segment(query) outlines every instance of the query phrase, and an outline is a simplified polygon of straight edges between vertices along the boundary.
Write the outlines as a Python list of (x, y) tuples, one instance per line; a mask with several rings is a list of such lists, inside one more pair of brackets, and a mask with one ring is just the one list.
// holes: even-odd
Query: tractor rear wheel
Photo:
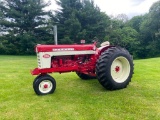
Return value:
[(97, 62), (96, 67), (96, 72), (98, 79), (98, 80), (103, 87), (109, 90), (114, 90), (119, 89), (126, 88), (129, 83), (131, 80), (133, 72), (134, 67), (133, 62), (132, 56), (129, 53), (126, 49), (119, 47), (113, 47), (109, 48), (101, 54)]
[(84, 73), (76, 72), (76, 73), (81, 79), (86, 80), (92, 79), (96, 79), (96, 77), (85, 74)]
[(33, 83), (33, 87), (36, 94), (39, 95), (43, 95), (50, 94), (54, 92), (56, 88), (56, 82), (54, 78), (47, 74), (45, 75), (40, 75), (36, 77)]

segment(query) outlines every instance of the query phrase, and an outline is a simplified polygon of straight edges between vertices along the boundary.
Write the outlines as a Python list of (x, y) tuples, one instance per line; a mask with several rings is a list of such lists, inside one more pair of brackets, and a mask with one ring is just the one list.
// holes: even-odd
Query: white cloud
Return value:
[[(122, 13), (127, 15), (130, 18), (136, 15), (139, 15), (147, 13), (149, 10), (149, 9), (154, 2), (159, 1), (157, 0), (94, 0), (95, 3), (101, 10), (102, 11), (109, 15), (115, 15), (122, 14)], [(59, 7), (56, 4), (55, 0), (51, 0), (52, 5), (45, 9), (49, 10), (48, 9), (56, 10)], [(46, 0), (44, 1), (48, 1), (50, 0)]]
[(93, 0), (95, 1), (95, 5), (96, 3), (104, 13), (105, 12), (109, 15), (115, 15), (123, 13), (130, 17), (132, 17), (136, 15), (140, 15), (148, 12), (149, 10), (149, 9), (154, 2), (159, 1), (157, 0)]
[(100, 8), (100, 9), (108, 14), (112, 14), (115, 15), (113, 14), (124, 13), (128, 8), (129, 10), (130, 4), (131, 3), (127, 0), (123, 0), (123, 3), (122, 0), (93, 0), (95, 1), (95, 5), (96, 3)]

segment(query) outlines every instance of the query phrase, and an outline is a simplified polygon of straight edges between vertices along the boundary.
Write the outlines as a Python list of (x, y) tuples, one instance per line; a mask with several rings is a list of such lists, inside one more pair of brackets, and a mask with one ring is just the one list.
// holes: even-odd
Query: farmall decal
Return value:
[(54, 53), (56, 51), (74, 51), (74, 48), (60, 48), (56, 49), (53, 49)]
[(49, 54), (45, 54), (44, 53), (43, 58), (50, 58), (50, 55)]

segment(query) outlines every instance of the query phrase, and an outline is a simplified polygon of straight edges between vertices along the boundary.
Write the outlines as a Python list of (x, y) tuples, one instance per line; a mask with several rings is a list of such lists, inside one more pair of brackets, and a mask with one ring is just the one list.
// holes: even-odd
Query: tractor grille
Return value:
[(37, 56), (38, 68), (41, 68), (41, 64), (40, 55), (41, 54), (37, 53)]

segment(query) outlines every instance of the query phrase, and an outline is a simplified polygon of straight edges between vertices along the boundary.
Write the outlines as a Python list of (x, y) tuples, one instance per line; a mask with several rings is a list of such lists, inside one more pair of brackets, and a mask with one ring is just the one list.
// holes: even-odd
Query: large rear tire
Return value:
[(97, 62), (96, 67), (96, 72), (98, 80), (103, 87), (109, 90), (114, 90), (119, 89), (126, 88), (129, 83), (131, 80), (133, 72), (134, 67), (133, 62), (132, 56), (129, 53), (126, 49), (119, 47), (112, 47), (110, 48), (109, 48), (101, 54)]

